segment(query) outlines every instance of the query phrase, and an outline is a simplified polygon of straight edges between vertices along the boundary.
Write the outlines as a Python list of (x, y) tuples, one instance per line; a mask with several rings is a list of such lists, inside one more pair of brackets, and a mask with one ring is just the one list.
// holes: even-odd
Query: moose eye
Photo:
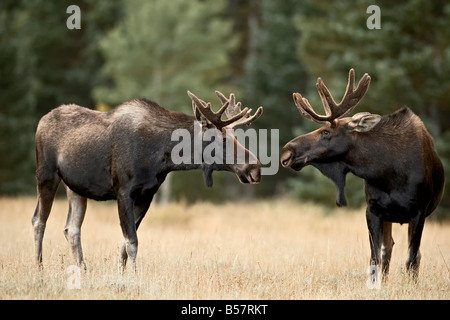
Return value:
[(323, 129), (322, 134), (324, 137), (328, 137), (330, 135), (330, 131), (328, 130), (324, 130)]

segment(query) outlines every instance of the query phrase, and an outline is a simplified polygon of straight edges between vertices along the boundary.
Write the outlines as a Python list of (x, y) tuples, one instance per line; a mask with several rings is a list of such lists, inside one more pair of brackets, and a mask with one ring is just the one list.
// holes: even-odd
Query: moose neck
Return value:
[[(366, 181), (380, 183), (382, 180), (391, 181), (390, 177), (395, 176), (399, 176), (405, 167), (412, 165), (411, 154), (420, 154), (420, 147), (416, 145), (408, 143), (400, 138), (399, 134), (384, 134), (381, 133), (377, 135), (369, 134), (360, 134), (358, 138), (355, 146), (346, 156), (345, 162), (350, 172), (361, 178), (365, 179)], [(404, 145), (413, 146), (414, 150), (405, 150)], [(405, 181), (408, 177), (403, 177)], [(399, 183), (402, 179), (396, 181)]]

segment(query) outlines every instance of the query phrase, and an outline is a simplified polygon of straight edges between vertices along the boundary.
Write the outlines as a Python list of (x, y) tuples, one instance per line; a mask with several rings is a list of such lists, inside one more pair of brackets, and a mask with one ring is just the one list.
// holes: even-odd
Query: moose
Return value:
[[(261, 116), (263, 107), (259, 107), (252, 116), (250, 108), (241, 109), (241, 102), (236, 102), (234, 94), (227, 98), (217, 90), (216, 94), (223, 105), (217, 113), (211, 110), (211, 103), (207, 103), (188, 91), (192, 104), (194, 116), (165, 109), (154, 102), (143, 98), (126, 102), (108, 112), (95, 111), (74, 104), (58, 106), (40, 119), (36, 133), (36, 155), (37, 203), (32, 222), (34, 228), (35, 256), (37, 264), (42, 268), (42, 243), (45, 229), (57, 188), (61, 180), (65, 183), (69, 207), (64, 233), (78, 265), (85, 267), (81, 246), (80, 233), (87, 205), (87, 198), (98, 200), (117, 200), (120, 224), (124, 239), (120, 250), (121, 264), (124, 269), (129, 256), (134, 269), (138, 246), (137, 230), (148, 209), (155, 194), (170, 171), (198, 169), (203, 171), (205, 182), (208, 187), (212, 185), (212, 174), (214, 170), (222, 170), (234, 172), (240, 182), (254, 184), (259, 183), (261, 179), (261, 164), (255, 156), (235, 139), (230, 129), (239, 125), (249, 125)], [(208, 163), (204, 161), (196, 162), (174, 163), (171, 158), (171, 151), (176, 143), (171, 137), (172, 131), (182, 128), (194, 135), (196, 125), (201, 132), (214, 127), (218, 132), (219, 138), (228, 141), (234, 148), (234, 157), (232, 163)], [(245, 161), (237, 161), (236, 154), (245, 154)], [(205, 148), (208, 142), (202, 141), (201, 148)], [(221, 119), (224, 112), (228, 119)]]
[(344, 207), (347, 203), (344, 192), (346, 174), (350, 172), (365, 180), (366, 214), (371, 250), (370, 267), (372, 281), (378, 281), (381, 272), (383, 281), (387, 280), (391, 255), (394, 242), (392, 236), (392, 223), (408, 223), (409, 254), (406, 263), (407, 272), (412, 278), (417, 279), (421, 257), (419, 249), (425, 218), (435, 210), (443, 195), (444, 173), (442, 164), (435, 150), (433, 139), (418, 116), (413, 113), (408, 107), (404, 107), (389, 115), (383, 116), (366, 112), (357, 113), (351, 117), (343, 117), (353, 110), (367, 92), (371, 78), (365, 73), (354, 89), (355, 71), (350, 69), (345, 95), (337, 105), (328, 89), (319, 77), (316, 85), (326, 114), (321, 116), (315, 112), (305, 97), (298, 93), (293, 94), (294, 101), (300, 113), (305, 117), (324, 126), (310, 133), (294, 138), (282, 148), (280, 159), (282, 166), (298, 171), (310, 164), (334, 182), (338, 190), (336, 204)]

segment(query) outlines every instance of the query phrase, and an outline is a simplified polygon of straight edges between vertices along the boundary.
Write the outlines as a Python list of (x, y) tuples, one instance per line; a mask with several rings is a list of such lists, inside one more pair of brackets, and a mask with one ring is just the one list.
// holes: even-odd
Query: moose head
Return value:
[(337, 104), (319, 76), (316, 86), (325, 110), (325, 115), (319, 115), (314, 111), (306, 98), (299, 93), (294, 93), (293, 98), (300, 113), (305, 117), (317, 123), (324, 124), (324, 126), (310, 133), (298, 137), (292, 140), (284, 146), (281, 152), (281, 163), (285, 168), (290, 167), (297, 171), (308, 165), (314, 166), (335, 183), (339, 190), (336, 203), (340, 206), (346, 206), (346, 201), (344, 193), (345, 181), (345, 176), (348, 170), (340, 161), (352, 146), (359, 133), (368, 132), (380, 121), (382, 116), (366, 112), (358, 113), (351, 117), (343, 117), (353, 110), (368, 90), (371, 78), (366, 72), (363, 76), (354, 90), (355, 73), (352, 68), (349, 72), (347, 88), (341, 102)]
[[(202, 167), (205, 183), (208, 187), (212, 186), (212, 174), (213, 170), (226, 170), (235, 173), (241, 183), (248, 183), (255, 184), (260, 182), (261, 178), (261, 164), (255, 155), (239, 143), (232, 133), (233, 128), (244, 125), (250, 126), (252, 122), (259, 118), (262, 113), (262, 106), (258, 108), (254, 115), (250, 115), (252, 110), (247, 107), (241, 110), (242, 102), (236, 102), (233, 92), (228, 99), (219, 91), (215, 92), (222, 104), (221, 108), (216, 112), (212, 111), (210, 102), (207, 103), (188, 91), (188, 95), (192, 100), (192, 104), (194, 115), (198, 125), (201, 125), (201, 130), (198, 130), (201, 135), (206, 134), (207, 130), (210, 136), (203, 139), (202, 154), (210, 156), (207, 158), (203, 156)], [(225, 120), (221, 119), (224, 112), (228, 118)], [(203, 140), (213, 140), (211, 143)], [(213, 154), (206, 152), (207, 150), (211, 151)]]

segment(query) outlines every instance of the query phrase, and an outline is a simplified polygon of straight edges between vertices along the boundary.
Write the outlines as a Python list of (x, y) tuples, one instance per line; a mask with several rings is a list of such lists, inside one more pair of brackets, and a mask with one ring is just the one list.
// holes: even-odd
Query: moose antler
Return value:
[(355, 73), (353, 67), (349, 72), (347, 88), (344, 96), (339, 104), (336, 104), (332, 96), (320, 77), (318, 79), (316, 86), (322, 102), (326, 115), (318, 115), (313, 109), (306, 98), (302, 97), (300, 93), (294, 93), (293, 98), (300, 113), (307, 118), (318, 123), (332, 122), (336, 119), (342, 117), (352, 111), (364, 96), (368, 89), (371, 78), (366, 72), (359, 82), (356, 89), (354, 91)]
[[(232, 118), (242, 113), (241, 106), (241, 102), (235, 102), (235, 96), (232, 92), (228, 100), (220, 91), (214, 91), (219, 98), (223, 104), (229, 103), (228, 109), (227, 107), (225, 111), (228, 118)], [(263, 110), (262, 106), (260, 106), (252, 117), (251, 114), (252, 109), (250, 109), (245, 113), (243, 117), (239, 118), (240, 119), (233, 123), (232, 127), (240, 125), (245, 125), (250, 126), (252, 122), (259, 118), (262, 114)], [(245, 108), (245, 110), (249, 108)]]
[[(252, 110), (247, 107), (241, 110), (241, 102), (236, 103), (235, 96), (232, 92), (228, 100), (223, 94), (218, 91), (215, 92), (221, 101), (223, 106), (216, 112), (213, 112), (211, 108), (211, 103), (207, 103), (197, 97), (188, 90), (188, 96), (192, 99), (194, 111), (197, 110), (218, 129), (221, 130), (226, 127), (231, 128), (240, 125), (249, 125), (262, 115), (262, 106), (259, 107), (252, 117), (250, 114)], [(228, 119), (224, 120), (221, 119), (224, 112), (225, 112)]]

